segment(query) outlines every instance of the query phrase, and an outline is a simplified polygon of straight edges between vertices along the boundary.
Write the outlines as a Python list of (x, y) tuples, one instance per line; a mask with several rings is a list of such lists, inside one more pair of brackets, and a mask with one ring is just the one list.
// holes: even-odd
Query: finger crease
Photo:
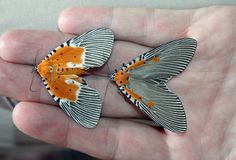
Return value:
[(104, 106), (106, 96), (107, 92), (110, 82), (111, 81), (108, 81), (105, 89), (104, 98), (103, 97), (104, 100), (102, 105)]
[(147, 9), (146, 11), (146, 15), (142, 18), (144, 18), (143, 23), (144, 21), (143, 28), (143, 41), (145, 44), (149, 44), (150, 36), (150, 35), (154, 34), (150, 32), (152, 32), (152, 28), (156, 27), (152, 24), (154, 24), (155, 16), (155, 10), (153, 9)]
[(116, 126), (112, 125), (113, 126), (109, 125), (112, 123), (110, 123), (107, 128), (106, 135), (107, 135), (106, 144), (107, 150), (110, 150), (111, 151), (107, 158), (110, 159), (116, 159), (119, 147), (119, 140), (120, 138), (118, 137), (119, 133), (118, 135), (119, 127), (118, 129), (116, 124)]
[(67, 125), (65, 132), (65, 134), (63, 142), (63, 147), (64, 145), (67, 149), (69, 147), (69, 143), (68, 142), (69, 138), (70, 124), (70, 120), (71, 119), (67, 118), (67, 123), (66, 127)]
[(115, 12), (114, 14), (115, 10), (113, 7), (111, 10), (110, 18), (111, 20), (110, 19), (110, 24), (108, 26), (109, 28), (113, 28), (114, 18), (114, 16)]

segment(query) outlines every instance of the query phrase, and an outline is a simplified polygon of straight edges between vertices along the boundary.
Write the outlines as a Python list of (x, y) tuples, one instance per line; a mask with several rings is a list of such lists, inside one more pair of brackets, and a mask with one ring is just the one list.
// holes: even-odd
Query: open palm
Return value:
[[(236, 159), (236, 108), (236, 83), (235, 79), (236, 55), (236, 7), (212, 7), (193, 10), (181, 10), (177, 11), (169, 10), (143, 9), (83, 8), (71, 8), (64, 10), (59, 19), (59, 29), (66, 34), (57, 32), (25, 30), (8, 32), (1, 37), (0, 50), (0, 94), (22, 100), (15, 108), (13, 114), (13, 121), (19, 129), (29, 135), (47, 142), (78, 150), (103, 159), (214, 159)], [(188, 126), (187, 132), (178, 135), (167, 130), (161, 130), (154, 127), (129, 120), (131, 118), (147, 119), (140, 111), (125, 101), (123, 97), (118, 94), (116, 86), (105, 76), (116, 68), (119, 69), (123, 62), (127, 62), (151, 48), (163, 43), (183, 37), (195, 38), (198, 42), (197, 52), (185, 71), (168, 82), (168, 86), (181, 98), (186, 111)], [(105, 27), (110, 28), (114, 31), (116, 40), (111, 57), (106, 65), (102, 68), (91, 70), (91, 75), (85, 77), (90, 86), (99, 90), (103, 98), (103, 105), (102, 116), (96, 129), (86, 129), (72, 121), (63, 112), (53, 101), (42, 84), (38, 77), (34, 78), (32, 87), (36, 92), (30, 91), (30, 84), (32, 80), (32, 75), (31, 71), (35, 62), (35, 57), (37, 63), (47, 55), (47, 53), (71, 37), (69, 34), (80, 34), (91, 29)]]

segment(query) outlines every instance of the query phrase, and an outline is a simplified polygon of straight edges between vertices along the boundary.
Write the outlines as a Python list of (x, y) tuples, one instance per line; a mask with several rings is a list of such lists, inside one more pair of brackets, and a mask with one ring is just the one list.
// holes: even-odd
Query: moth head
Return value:
[(115, 72), (111, 74), (110, 73), (110, 77), (109, 75), (110, 80), (115, 81), (114, 79), (117, 72), (116, 68), (115, 71)]
[(120, 70), (116, 72), (111, 75), (113, 81), (115, 81), (118, 86), (122, 86), (128, 84), (129, 82), (129, 75), (126, 71)]
[(32, 73), (34, 73), (38, 70), (38, 66), (36, 65), (35, 64), (33, 70), (32, 68)]
[(49, 61), (44, 61), (40, 63), (37, 67), (37, 71), (42, 77), (46, 77), (46, 76), (51, 74), (52, 72), (53, 74), (53, 68)]

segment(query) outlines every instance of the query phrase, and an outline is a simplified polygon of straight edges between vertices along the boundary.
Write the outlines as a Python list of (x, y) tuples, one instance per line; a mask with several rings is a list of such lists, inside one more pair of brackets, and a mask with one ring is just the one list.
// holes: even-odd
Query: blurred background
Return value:
[[(6, 31), (12, 29), (29, 29), (52, 30), (57, 31), (57, 19), (60, 12), (65, 8), (71, 6), (99, 6), (122, 7), (141, 7), (152, 8), (175, 9), (184, 9), (204, 7), (212, 5), (236, 5), (236, 0), (160, 0), (118, 0), (114, 1), (108, 0), (98, 0), (94, 1), (90, 0), (42, 0), (38, 1), (34, 0), (0, 0), (0, 35)], [(49, 160), (58, 160), (65, 159), (69, 160), (82, 159), (93, 159), (93, 158), (81, 153), (74, 151), (49, 145), (29, 137), (25, 135), (16, 129), (12, 122), (11, 115), (11, 111), (17, 102), (9, 98), (0, 96), (0, 160)]]

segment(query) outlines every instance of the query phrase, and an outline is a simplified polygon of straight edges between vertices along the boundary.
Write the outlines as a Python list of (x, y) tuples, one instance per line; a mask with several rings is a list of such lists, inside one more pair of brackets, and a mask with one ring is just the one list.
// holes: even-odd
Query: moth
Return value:
[(169, 89), (166, 84), (173, 76), (176, 76), (182, 72), (187, 66), (191, 60), (195, 52), (197, 45), (197, 41), (193, 39), (189, 38), (184, 38), (169, 42), (158, 47), (150, 50), (129, 62), (123, 65), (120, 70), (116, 71), (112, 74), (111, 74), (110, 78), (118, 87), (119, 92), (120, 92), (151, 119), (157, 124), (171, 131), (178, 133), (185, 132), (187, 128), (187, 124), (185, 112), (181, 101), (179, 97)]
[(101, 97), (97, 90), (91, 88), (87, 85), (85, 80), (81, 77), (88, 69), (96, 67), (101, 67), (108, 59), (111, 53), (113, 45), (114, 37), (113, 32), (109, 29), (103, 28), (92, 30), (79, 36), (73, 38), (62, 44), (50, 52), (45, 58), (35, 69), (41, 77), (43, 82), (47, 89), (49, 93), (53, 98), (59, 105), (64, 112), (76, 122), (87, 128), (94, 128), (98, 123), (100, 116), (102, 106), (102, 102)]

